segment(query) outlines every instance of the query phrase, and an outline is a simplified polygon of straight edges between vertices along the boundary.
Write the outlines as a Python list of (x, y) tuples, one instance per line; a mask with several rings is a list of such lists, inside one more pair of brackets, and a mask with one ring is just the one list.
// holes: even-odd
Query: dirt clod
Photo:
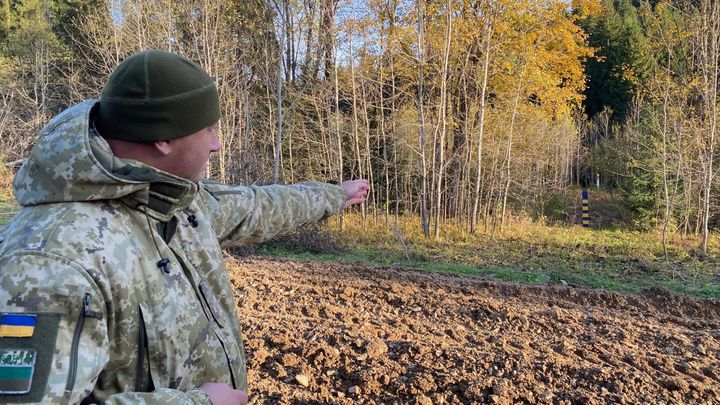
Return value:
[(377, 358), (384, 355), (388, 352), (388, 348), (386, 344), (380, 339), (375, 338), (370, 340), (365, 347), (367, 355), (372, 358)]
[(303, 374), (299, 374), (295, 376), (295, 380), (296, 380), (298, 384), (304, 387), (308, 387), (309, 385), (309, 377)]

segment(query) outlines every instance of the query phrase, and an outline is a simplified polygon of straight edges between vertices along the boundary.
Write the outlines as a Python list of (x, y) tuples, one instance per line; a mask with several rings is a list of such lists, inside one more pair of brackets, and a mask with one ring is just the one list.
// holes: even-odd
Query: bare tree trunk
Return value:
[[(337, 147), (337, 154), (338, 174), (337, 180), (339, 185), (343, 180), (343, 160), (342, 139), (342, 135), (340, 129), (340, 120), (339, 97), (339, 91), (338, 76), (335, 45), (333, 45), (333, 62), (334, 76), (335, 116)], [(340, 228), (342, 232), (344, 229), (344, 217), (342, 213), (340, 215)]]
[(458, 225), (463, 229), (469, 229), (469, 221), (471, 217), (471, 208), (470, 197), (472, 194), (471, 179), (472, 175), (470, 169), (472, 162), (472, 146), (473, 142), (471, 122), (474, 122), (474, 118), (469, 94), (469, 77), (468, 70), (470, 52), (468, 52), (464, 63), (462, 77), (462, 99), (464, 120), (463, 121), (463, 134), (462, 165), (458, 168), (461, 178), (457, 183), (458, 192), (455, 194), (459, 195), (457, 202), (454, 217), (457, 221)]
[(478, 129), (478, 136), (476, 156), (476, 178), (474, 188), (473, 206), (471, 215), (470, 232), (475, 233), (477, 224), (477, 220), (480, 201), (480, 189), (482, 174), (483, 140), (485, 123), (485, 117), (487, 106), (486, 98), (489, 72), (491, 44), (492, 30), (492, 23), (489, 15), (487, 18), (485, 26), (485, 37), (483, 67), (483, 72), (480, 99), (480, 105)]
[(442, 197), (443, 177), (445, 162), (445, 146), (447, 127), (447, 91), (448, 71), (449, 57), (451, 44), (452, 22), (452, 13), (450, 0), (448, 0), (446, 12), (447, 18), (447, 29), (445, 39), (445, 45), (443, 65), (441, 75), (441, 96), (438, 118), (440, 129), (437, 163), (437, 171), (435, 189), (435, 209), (434, 238), (439, 240), (440, 234), (440, 220), (442, 208)]
[(484, 232), (488, 233), (489, 223), (491, 219), (495, 222), (497, 205), (495, 203), (495, 195), (500, 176), (495, 174), (498, 172), (499, 158), (496, 153), (491, 153), (490, 157), (491, 165), (489, 172), (488, 170), (489, 185), (487, 193), (485, 197), (486, 204), (484, 210)]
[[(669, 84), (665, 88), (663, 100), (663, 110), (662, 139), (662, 159), (663, 181), (663, 188), (665, 203), (665, 207), (662, 230), (662, 242), (663, 256), (666, 261), (668, 260), (667, 243), (667, 232), (670, 220), (671, 205), (668, 181), (668, 167), (667, 138), (668, 122)], [(670, 73), (669, 70), (670, 63), (668, 60), (668, 74)]]
[[(370, 124), (370, 120), (367, 105), (368, 107), (368, 97), (366, 93), (365, 86), (362, 86), (363, 94), (363, 109), (365, 125), (365, 162), (367, 177), (369, 184), (370, 190), (368, 194), (369, 203), (369, 207), (376, 207), (376, 202), (380, 199), (376, 197), (374, 192), (375, 184), (374, 173), (372, 165), (370, 141), (370, 135), (371, 131)], [(365, 204), (362, 204), (363, 214), (367, 211)], [(375, 218), (375, 210), (372, 210), (373, 214), (373, 221)]]
[[(394, 209), (395, 222), (399, 222), (400, 195), (400, 191), (399, 178), (400, 178), (398, 158), (398, 141), (396, 140), (393, 144), (393, 196), (395, 204)], [(392, 114), (391, 127), (391, 134), (395, 137), (397, 133), (396, 128), (396, 114), (397, 110), (396, 103), (397, 94), (394, 57), (394, 52), (390, 52), (390, 67), (391, 99), (391, 110)], [(396, 1), (392, 0), (393, 4), (391, 9), (390, 18), (391, 27), (394, 27), (395, 21)]]
[[(323, 161), (325, 162), (322, 166), (327, 170), (323, 173), (329, 178), (333, 178), (337, 175), (334, 170), (336, 149), (333, 145), (335, 141), (331, 133), (330, 135), (332, 125), (330, 116), (331, 110), (324, 107), (326, 98), (324, 88), (320, 96), (313, 98), (313, 104), (314, 110), (319, 118), (319, 125), (321, 140), (321, 154), (324, 158)], [(327, 120), (327, 126), (324, 124)]]
[[(319, 64), (321, 44), (317, 44), (318, 49), (313, 52), (315, 20), (316, 18), (316, 11), (318, 6), (317, 2), (311, 1), (302, 2), (304, 8), (306, 25), (305, 23), (305, 40), (306, 48), (304, 55), (301, 74), (306, 80), (317, 76)], [(312, 56), (316, 56), (315, 60)]]
[[(277, 61), (277, 72), (275, 93), (277, 114), (277, 124), (275, 148), (273, 179), (275, 184), (279, 183), (280, 179), (279, 177), (283, 138), (283, 118), (282, 97), (283, 75), (283, 59), (285, 52), (285, 42), (282, 36), (286, 30), (282, 28), (278, 30), (277, 37), (278, 50)], [(284, 23), (287, 17), (286, 15), (283, 19), (281, 15), (281, 19)], [(287, 13), (287, 1), (285, 1), (286, 10)]]
[[(379, 75), (378, 86), (379, 108), (379, 118), (381, 145), (383, 160), (383, 164), (384, 194), (383, 211), (386, 224), (389, 224), (390, 183), (389, 174), (389, 160), (387, 146), (388, 141), (385, 125), (384, 80), (384, 63), (382, 57), (379, 62)], [(380, 43), (382, 44), (381, 55), (385, 55), (386, 51), (385, 45), (385, 39), (381, 33)], [(385, 21), (380, 21), (381, 26)], [(378, 201), (382, 201), (381, 197)]]
[(331, 65), (336, 65), (335, 34), (335, 12), (336, 0), (322, 0), (321, 20), (320, 23), (319, 34), (321, 38), (319, 48), (323, 55), (324, 63), (323, 69), (325, 79), (328, 80), (331, 74), (331, 70), (336, 72), (336, 67)]
[(501, 228), (505, 225), (507, 201), (511, 182), (511, 165), (513, 142), (514, 130), (517, 112), (518, 110), (520, 97), (522, 90), (522, 76), (521, 76), (518, 83), (518, 87), (512, 112), (510, 125), (508, 131), (508, 138), (505, 159), (505, 186), (502, 198), (502, 204), (500, 220)]
[(717, 1), (702, 0), (701, 7), (701, 67), (703, 74), (703, 81), (705, 105), (705, 120), (708, 124), (708, 135), (705, 160), (706, 164), (703, 189), (702, 242), (702, 256), (706, 258), (709, 235), (709, 227), (712, 184), (716, 175), (714, 167), (718, 112), (717, 110), (719, 69), (720, 43), (720, 6)]
[(418, 97), (419, 119), (419, 151), (421, 159), (421, 171), (420, 175), (421, 189), (421, 202), (420, 206), (421, 214), (421, 224), (424, 236), (428, 238), (430, 234), (427, 210), (427, 199), (428, 195), (426, 151), (424, 104), (423, 83), (424, 85), (424, 34), (423, 13), (422, 8), (423, 0), (418, 0), (417, 4), (418, 22), (418, 32), (417, 36), (418, 40)]
[(295, 46), (295, 36), (293, 14), (288, 0), (283, 0), (283, 14), (284, 18), (283, 23), (284, 30), (282, 30), (285, 34), (285, 55), (285, 68), (286, 75), (285, 80), (291, 83), (295, 81), (295, 73), (297, 65), (297, 56)]
[[(365, 171), (363, 165), (362, 155), (360, 150), (359, 131), (358, 104), (357, 99), (356, 81), (354, 55), (353, 42), (353, 32), (349, 31), (349, 63), (351, 76), (350, 79), (350, 83), (352, 95), (353, 123), (353, 142), (355, 153), (355, 162), (357, 165), (358, 174), (359, 178), (365, 178)], [(366, 224), (366, 208), (365, 204), (361, 204), (361, 210), (364, 227)], [(351, 4), (353, 19), (355, 14), (354, 3)]]

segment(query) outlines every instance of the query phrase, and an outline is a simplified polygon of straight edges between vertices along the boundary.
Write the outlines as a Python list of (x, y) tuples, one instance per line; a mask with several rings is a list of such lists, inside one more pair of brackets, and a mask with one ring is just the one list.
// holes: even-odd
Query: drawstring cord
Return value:
[(169, 258), (163, 257), (155, 238), (155, 233), (153, 232), (152, 225), (148, 213), (144, 211), (149, 230), (156, 250), (161, 258), (161, 260), (157, 262), (157, 267), (161, 269), (165, 274), (169, 274), (170, 270), (169, 266), (170, 262)]

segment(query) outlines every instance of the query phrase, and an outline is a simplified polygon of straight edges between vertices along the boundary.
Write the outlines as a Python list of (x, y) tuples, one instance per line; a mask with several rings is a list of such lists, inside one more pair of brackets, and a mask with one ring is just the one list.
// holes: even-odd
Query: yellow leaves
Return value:
[(583, 18), (587, 17), (591, 17), (599, 15), (604, 11), (604, 6), (602, 2), (598, 0), (572, 0), (572, 7), (578, 15), (579, 17)]
[(640, 80), (638, 76), (635, 71), (634, 67), (626, 63), (622, 63), (616, 67), (614, 74), (620, 77), (625, 81), (635, 86), (640, 85)]
[(514, 95), (520, 85), (522, 95), (533, 98), (535, 107), (553, 119), (563, 116), (569, 116), (572, 109), (580, 103), (585, 85), (583, 62), (594, 53), (587, 44), (586, 35), (569, 16), (564, 2), (551, 1), (542, 3), (517, 3), (515, 8), (507, 10), (509, 15), (502, 17), (508, 21), (522, 21), (521, 25), (509, 24), (498, 24), (498, 36), (506, 39), (501, 44), (495, 62), (496, 71), (502, 74), (494, 79), (494, 88)]
[[(482, 84), (486, 55), (489, 51), (489, 84), (485, 94), (493, 94), (494, 100), (514, 100), (517, 94), (521, 94), (520, 102), (535, 113), (553, 120), (569, 117), (570, 113), (582, 100), (585, 81), (583, 62), (595, 52), (588, 46), (586, 33), (575, 23), (578, 16), (590, 16), (603, 10), (600, 0), (583, 0), (573, 2), (572, 6), (563, 0), (477, 0), (452, 0), (449, 6), (452, 13), (452, 26), (448, 72), (450, 104), (465, 91), (475, 92), (468, 97), (477, 98)], [(359, 71), (370, 72), (380, 59), (389, 67), (392, 59), (392, 69), (400, 91), (408, 97), (414, 97), (418, 80), (418, 11), (416, 3), (398, 4), (392, 26), (382, 21), (374, 21), (377, 31), (373, 31), (372, 18), (389, 18), (378, 6), (377, 11), (365, 15), (368, 37), (380, 39), (378, 60), (374, 55), (362, 56), (355, 61), (366, 60), (358, 66)], [(426, 0), (422, 2), (423, 26), (423, 69), (427, 102), (431, 105), (439, 101), (441, 74), (448, 20), (448, 4), (446, 0)], [(491, 35), (488, 50), (487, 35)], [(390, 72), (385, 69), (385, 81)], [(458, 86), (468, 86), (465, 90)]]

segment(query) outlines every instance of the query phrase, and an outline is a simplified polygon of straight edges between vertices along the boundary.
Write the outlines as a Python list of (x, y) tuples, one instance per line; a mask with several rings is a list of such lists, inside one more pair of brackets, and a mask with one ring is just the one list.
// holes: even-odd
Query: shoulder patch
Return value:
[(0, 317), (0, 337), (32, 337), (36, 321), (36, 314), (22, 314), (3, 313)]
[(34, 373), (37, 350), (29, 349), (0, 349), (0, 394), (24, 394), (30, 392), (32, 378)]
[(3, 313), (0, 322), (0, 326), (5, 334), (0, 339), (0, 403), (37, 402), (42, 400), (46, 389), (54, 355), (61, 314), (55, 313), (39, 313), (35, 314), (21, 313)]

